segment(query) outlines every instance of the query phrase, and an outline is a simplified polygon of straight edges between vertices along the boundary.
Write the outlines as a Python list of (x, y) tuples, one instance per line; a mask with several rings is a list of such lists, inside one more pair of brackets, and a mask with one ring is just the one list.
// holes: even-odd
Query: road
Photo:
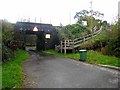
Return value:
[(87, 64), (83, 62), (77, 61), (74, 60), (61, 57), (53, 56), (54, 55), (49, 55), (34, 53), (32, 52), (30, 57), (25, 63), (24, 61), (23, 67), (25, 75), (24, 85), (25, 87), (38, 88), (118, 88), (118, 71), (106, 68), (100, 67), (95, 65)]

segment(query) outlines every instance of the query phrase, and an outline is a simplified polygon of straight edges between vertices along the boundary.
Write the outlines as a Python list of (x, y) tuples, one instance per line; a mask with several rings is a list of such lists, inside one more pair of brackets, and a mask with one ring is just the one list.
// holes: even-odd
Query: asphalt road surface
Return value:
[(24, 84), (27, 89), (27, 87), (36, 88), (118, 88), (118, 81), (119, 83), (118, 77), (119, 79), (118, 71), (93, 65), (84, 63), (79, 61), (76, 61), (74, 60), (61, 57), (57, 57), (52, 55), (47, 55), (34, 53), (32, 52), (30, 57), (25, 63), (24, 61), (23, 67), (25, 75), (25, 77)]

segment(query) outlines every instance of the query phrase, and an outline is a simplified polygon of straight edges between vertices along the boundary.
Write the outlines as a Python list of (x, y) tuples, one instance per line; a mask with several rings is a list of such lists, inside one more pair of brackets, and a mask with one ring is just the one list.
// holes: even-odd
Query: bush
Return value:
[(118, 29), (118, 25), (119, 23), (116, 24), (112, 25), (111, 24), (111, 28), (106, 28), (107, 30), (102, 31), (101, 34), (92, 39), (88, 41), (87, 41), (81, 45), (81, 48), (91, 49), (100, 51), (104, 54), (106, 55), (110, 55), (118, 57), (120, 57), (120, 30), (119, 32), (120, 29)]
[(116, 24), (111, 26), (111, 30), (108, 36), (109, 38), (109, 42), (107, 44), (106, 49), (108, 49), (108, 53), (106, 54), (111, 55), (113, 55), (117, 57), (120, 57), (120, 33), (118, 29), (118, 23)]
[(88, 40), (90, 41), (83, 42), (80, 46), (81, 49), (85, 49), (89, 50), (93, 49), (94, 43), (94, 41), (92, 40)]
[(10, 42), (11, 44), (12, 39), (13, 41), (14, 36), (13, 33), (14, 35), (14, 30), (13, 25), (5, 20), (2, 20), (2, 41), (7, 47)]
[(18, 49), (17, 48), (14, 38), (14, 30), (13, 25), (5, 20), (2, 20), (2, 61), (4, 62), (8, 60), (9, 60), (14, 57), (14, 50)]
[(2, 45), (2, 61), (4, 62), (8, 60), (9, 60), (14, 57), (14, 53), (11, 49), (4, 45), (4, 42)]
[(101, 48), (101, 52), (103, 55), (107, 55), (108, 51), (108, 48), (107, 47), (103, 47)]

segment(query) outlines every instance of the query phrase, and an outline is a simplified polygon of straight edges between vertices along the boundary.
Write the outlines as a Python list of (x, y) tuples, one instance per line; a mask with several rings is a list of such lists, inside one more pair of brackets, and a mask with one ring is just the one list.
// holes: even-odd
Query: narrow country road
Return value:
[(62, 57), (58, 57), (50, 55), (39, 54), (32, 52), (30, 57), (23, 65), (24, 72), (26, 77), (25, 76), (24, 84), (26, 87), (37, 88), (118, 88), (118, 71), (101, 67), (100, 67), (93, 65), (88, 64), (70, 59), (67, 59)]

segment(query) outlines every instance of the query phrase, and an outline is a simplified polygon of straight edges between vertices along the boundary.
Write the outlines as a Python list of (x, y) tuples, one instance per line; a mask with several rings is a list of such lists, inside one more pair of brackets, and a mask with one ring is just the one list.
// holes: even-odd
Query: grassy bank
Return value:
[[(93, 51), (88, 51), (87, 54), (87, 58), (86, 62), (88, 63), (95, 64), (99, 64), (108, 65), (120, 67), (120, 63), (119, 65), (120, 61), (120, 58), (119, 58), (112, 56), (103, 55), (99, 52)], [(80, 58), (80, 57), (79, 53), (77, 53), (73, 54), (69, 53), (65, 55), (60, 53), (58, 53), (53, 50), (49, 50), (45, 51), (46, 53), (55, 55), (60, 56), (62, 56), (66, 58), (71, 58), (72, 59), (79, 60)]]
[(17, 50), (15, 53), (15, 58), (12, 60), (11, 60), (8, 62), (2, 64), (2, 88), (11, 88), (15, 86), (18, 87), (20, 86), (22, 81), (23, 75), (22, 67), (21, 66), (23, 61), (25, 61), (29, 56), (28, 52), (21, 50)]
[(0, 63), (0, 89), (2, 89), (2, 65)]

